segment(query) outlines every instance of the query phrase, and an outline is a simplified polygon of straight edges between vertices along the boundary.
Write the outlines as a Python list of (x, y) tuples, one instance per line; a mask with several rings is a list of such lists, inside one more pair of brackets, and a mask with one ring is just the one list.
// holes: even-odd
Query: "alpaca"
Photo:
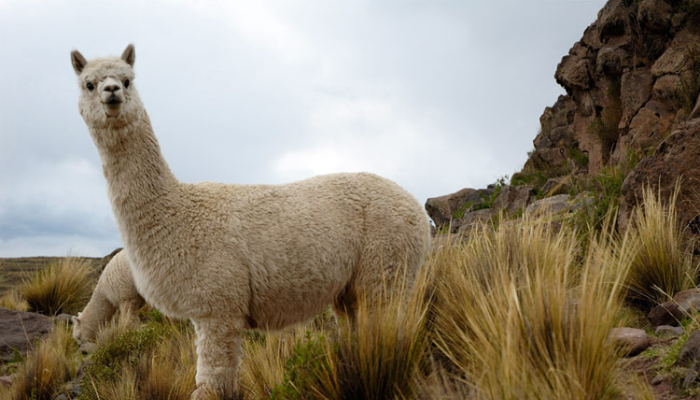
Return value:
[(81, 345), (81, 349), (88, 351), (93, 350), (97, 331), (100, 325), (106, 322), (119, 310), (121, 315), (129, 319), (133, 325), (138, 324), (138, 312), (145, 302), (136, 289), (127, 258), (126, 253), (122, 251), (116, 254), (106, 266), (100, 277), (90, 300), (83, 311), (76, 317), (72, 317), (74, 339)]
[(191, 319), (196, 333), (197, 365), (195, 399), (204, 399), (213, 391), (230, 399), (237, 390), (237, 377), (242, 351), (242, 330), (250, 329), (276, 330), (309, 320), (331, 304), (336, 314), (352, 320), (361, 297), (374, 304), (387, 298), (386, 279), (402, 275), (411, 283), (431, 245), (429, 220), (421, 205), (408, 193), (393, 182), (370, 173), (338, 173), (280, 185), (246, 185), (205, 182), (191, 184), (178, 182), (162, 155), (148, 116), (134, 85), (135, 48), (129, 44), (121, 56), (95, 59), (88, 62), (76, 49), (70, 55), (81, 88), (79, 109), (100, 155), (110, 200), (137, 288), (147, 302), (168, 316)]

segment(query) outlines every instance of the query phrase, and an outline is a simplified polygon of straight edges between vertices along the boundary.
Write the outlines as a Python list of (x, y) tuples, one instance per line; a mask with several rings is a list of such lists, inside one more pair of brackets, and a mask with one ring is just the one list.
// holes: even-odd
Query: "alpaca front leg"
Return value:
[(237, 389), (237, 382), (242, 350), (242, 341), (243, 321), (234, 319), (228, 320), (222, 318), (217, 320), (193, 320), (196, 334), (197, 367), (196, 380), (197, 387), (191, 398), (193, 400), (200, 400), (211, 399), (212, 394), (218, 394), (224, 400), (234, 399)]

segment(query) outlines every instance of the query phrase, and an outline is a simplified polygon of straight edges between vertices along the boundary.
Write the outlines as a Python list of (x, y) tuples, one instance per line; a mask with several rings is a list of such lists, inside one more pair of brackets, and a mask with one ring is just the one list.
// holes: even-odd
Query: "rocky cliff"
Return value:
[[(554, 194), (573, 176), (591, 179), (611, 169), (622, 170), (625, 178), (621, 195), (621, 224), (625, 224), (629, 212), (638, 202), (643, 184), (652, 184), (660, 188), (666, 198), (679, 179), (682, 185), (679, 201), (682, 221), (700, 236), (700, 222), (697, 217), (700, 210), (700, 149), (700, 123), (696, 122), (700, 112), (700, 0), (610, 0), (598, 14), (597, 20), (586, 29), (582, 37), (562, 59), (556, 70), (555, 79), (567, 91), (551, 107), (547, 107), (540, 118), (541, 130), (534, 140), (534, 148), (522, 171), (513, 175), (510, 185), (522, 187), (517, 192), (530, 192), (530, 197), (520, 194), (517, 198), (518, 206), (525, 207), (534, 200)], [(471, 199), (478, 190), (464, 197), (465, 191), (428, 200), (426, 208), (440, 230), (451, 218), (458, 227), (472, 212), (490, 208), (494, 212), (499, 209), (492, 187), (476, 199)], [(504, 198), (499, 208), (513, 210), (513, 205)]]

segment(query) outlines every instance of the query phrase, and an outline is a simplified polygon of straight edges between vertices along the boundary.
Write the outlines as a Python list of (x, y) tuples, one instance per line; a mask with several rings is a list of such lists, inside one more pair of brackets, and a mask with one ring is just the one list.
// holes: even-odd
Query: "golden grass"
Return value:
[[(558, 230), (547, 218), (507, 221), (496, 226), (475, 227), (458, 245), (442, 246), (424, 264), (411, 290), (398, 279), (386, 304), (361, 304), (355, 320), (335, 322), (327, 313), (309, 324), (278, 333), (252, 334), (245, 342), (239, 381), (243, 398), (248, 400), (269, 399), (582, 399), (653, 399), (649, 386), (629, 371), (608, 339), (610, 329), (622, 323), (635, 324), (640, 310), (623, 308), (626, 296), (661, 293), (655, 286), (670, 293), (691, 285), (697, 270), (690, 266), (682, 249), (671, 200), (666, 207), (647, 193), (645, 209), (637, 212), (632, 226), (623, 236), (613, 232), (614, 221), (609, 217), (601, 232), (581, 240), (581, 235), (565, 226)], [(84, 399), (187, 399), (194, 387), (196, 360), (192, 328), (163, 317), (151, 318), (136, 331), (119, 318), (98, 332), (99, 350), (91, 357), (97, 367), (86, 367)], [(61, 382), (72, 375), (75, 345), (63, 346), (65, 364), (58, 355), (42, 362), (68, 365), (66, 374), (59, 368), (51, 368)], [(653, 277), (633, 291), (636, 275), (663, 262), (661, 277)], [(682, 282), (680, 286), (666, 285), (665, 274), (675, 274), (670, 283)], [(1, 400), (23, 398), (0, 396)]]
[(6, 293), (0, 297), (0, 307), (9, 309), (17, 311), (29, 311), (29, 304), (24, 299), (18, 291), (13, 290)]
[(628, 298), (635, 303), (639, 304), (644, 308), (652, 307), (656, 304), (667, 300), (680, 291), (694, 287), (698, 276), (698, 265), (694, 263), (691, 253), (684, 251), (683, 234), (676, 211), (676, 204), (678, 187), (665, 204), (659, 193), (655, 193), (649, 186), (643, 190), (643, 207), (635, 209), (631, 226), (631, 236), (637, 243), (637, 248), (627, 280), (627, 285), (629, 289)]
[(68, 257), (50, 265), (47, 269), (39, 271), (26, 279), (19, 287), (19, 292), (29, 305), (29, 311), (50, 315), (57, 315), (61, 313), (75, 314), (82, 309), (88, 302), (95, 284), (94, 279), (91, 275), (91, 267), (87, 261), (79, 258)]
[(433, 260), (439, 279), (435, 324), (438, 349), (449, 361), (448, 368), (481, 399), (535, 399), (556, 398), (579, 399), (608, 399), (617, 397), (618, 355), (607, 339), (610, 329), (615, 326), (621, 305), (622, 290), (630, 253), (629, 239), (617, 240), (609, 234), (591, 238), (586, 255), (578, 254), (575, 235), (568, 230), (554, 231), (546, 221), (524, 221), (502, 225), (494, 233), (484, 226), (471, 231), (466, 243), (458, 247), (446, 248), (436, 254)]
[(19, 368), (12, 385), (8, 390), (0, 394), (0, 400), (51, 400), (60, 393), (66, 393), (70, 391), (64, 384), (75, 377), (79, 366), (79, 358), (76, 353), (77, 347), (68, 328), (64, 325), (58, 325), (49, 335), (40, 342), (36, 349), (30, 352), (26, 360)]

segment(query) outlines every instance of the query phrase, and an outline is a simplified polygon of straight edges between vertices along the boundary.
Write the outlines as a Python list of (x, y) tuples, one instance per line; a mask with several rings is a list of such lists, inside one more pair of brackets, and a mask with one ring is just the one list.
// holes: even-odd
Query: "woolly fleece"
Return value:
[(130, 44), (120, 58), (111, 57), (88, 61), (75, 50), (70, 56), (81, 87), (79, 108), (101, 157), (111, 203), (138, 290), (148, 303), (170, 316), (190, 319), (195, 326), (198, 361), (194, 399), (204, 399), (211, 390), (229, 398), (234, 397), (241, 354), (242, 331), (249, 328), (278, 329), (310, 319), (332, 304), (335, 311), (352, 319), (359, 296), (365, 296), (371, 303), (382, 301), (382, 284), (402, 273), (412, 282), (430, 246), (429, 219), (420, 204), (407, 192), (391, 181), (369, 173), (350, 173), (327, 175), (282, 185), (245, 185), (205, 182), (192, 184), (178, 182), (164, 160), (147, 114), (134, 85), (134, 47)]
[(72, 317), (73, 327), (73, 337), (81, 345), (95, 341), (98, 328), (111, 319), (118, 309), (120, 314), (130, 319), (134, 326), (138, 321), (138, 311), (145, 303), (144, 299), (137, 292), (125, 252), (121, 251), (115, 255), (105, 268), (100, 277), (90, 300), (83, 311), (79, 313), (77, 317)]

